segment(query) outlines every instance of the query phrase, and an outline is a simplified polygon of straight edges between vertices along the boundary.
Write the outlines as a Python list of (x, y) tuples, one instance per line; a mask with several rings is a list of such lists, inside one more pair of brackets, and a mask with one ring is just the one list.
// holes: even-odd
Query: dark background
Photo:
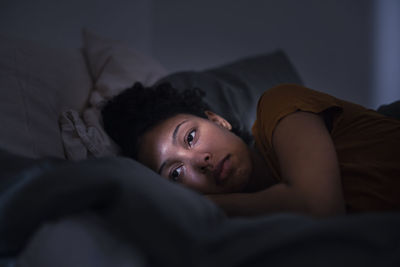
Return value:
[(231, 61), (246, 56), (282, 49), (288, 54), (307, 86), (365, 106), (374, 108), (381, 104), (400, 99), (400, 0), (215, 0), (116, 0), (112, 1), (100, 0), (36, 0), (0, 0), (0, 34), (7, 34), (38, 41), (51, 46), (80, 48), (81, 44), (81, 29), (85, 27), (101, 35), (127, 42), (139, 51), (155, 57), (170, 71), (187, 70), (199, 70)]

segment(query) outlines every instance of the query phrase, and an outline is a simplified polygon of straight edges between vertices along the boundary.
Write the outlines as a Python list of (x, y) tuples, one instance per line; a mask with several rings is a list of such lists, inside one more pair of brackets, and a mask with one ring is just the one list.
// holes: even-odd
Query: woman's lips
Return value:
[(221, 183), (228, 178), (229, 172), (230, 174), (231, 166), (230, 155), (228, 155), (225, 157), (219, 162), (214, 171), (214, 175), (216, 183), (219, 184)]

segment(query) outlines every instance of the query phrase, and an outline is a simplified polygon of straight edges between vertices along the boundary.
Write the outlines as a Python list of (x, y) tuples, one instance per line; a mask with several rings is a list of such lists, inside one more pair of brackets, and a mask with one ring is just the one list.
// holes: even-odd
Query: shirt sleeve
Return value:
[(312, 90), (302, 86), (294, 84), (281, 84), (266, 91), (259, 100), (257, 108), (257, 118), (253, 128), (253, 133), (256, 139), (258, 139), (267, 146), (272, 147), (272, 136), (275, 128), (279, 121), (288, 115), (297, 111), (301, 111), (312, 112), (318, 114), (324, 114), (325, 123), (327, 124), (328, 129), (334, 117), (335, 117), (342, 112), (342, 107), (340, 101), (334, 97), (327, 94)]

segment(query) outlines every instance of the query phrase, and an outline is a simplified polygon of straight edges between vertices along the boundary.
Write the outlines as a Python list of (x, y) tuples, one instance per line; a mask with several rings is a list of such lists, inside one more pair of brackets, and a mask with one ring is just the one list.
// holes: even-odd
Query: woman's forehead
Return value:
[(170, 131), (170, 134), (174, 134), (173, 133), (178, 126), (178, 131), (182, 123), (204, 121), (205, 119), (198, 116), (193, 115), (189, 114), (177, 114), (163, 121), (156, 125), (157, 126), (152, 129), (152, 131), (157, 135), (159, 131)]
[(174, 138), (177, 138), (179, 131), (183, 128), (185, 124), (193, 121), (200, 117), (184, 114), (178, 114), (160, 123), (143, 134), (139, 141), (140, 143), (139, 153), (138, 160), (148, 165), (156, 165), (156, 161), (161, 157), (166, 154), (169, 146), (172, 145)]

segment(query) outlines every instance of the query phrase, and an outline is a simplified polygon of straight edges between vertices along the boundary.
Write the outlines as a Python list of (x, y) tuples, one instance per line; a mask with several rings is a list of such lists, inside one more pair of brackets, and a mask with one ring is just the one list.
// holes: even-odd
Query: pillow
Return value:
[(131, 86), (137, 81), (149, 86), (167, 73), (163, 66), (154, 59), (135, 50), (122, 42), (117, 41), (101, 37), (84, 29), (83, 34), (84, 45), (83, 49), (86, 56), (90, 72), (94, 82), (94, 87), (89, 97), (89, 104), (81, 114), (75, 110), (66, 110), (60, 117), (60, 124), (65, 151), (66, 155), (68, 159), (77, 160), (84, 159), (88, 157), (100, 157), (118, 154), (118, 148), (107, 135), (104, 131), (101, 124), (100, 107), (102, 103), (123, 90)]
[[(249, 131), (255, 119), (255, 112), (258, 99), (265, 90), (281, 83), (293, 83), (302, 84), (301, 80), (284, 52), (278, 51), (241, 59), (228, 64), (198, 72), (193, 71), (173, 73), (160, 79), (156, 83), (170, 82), (174, 86), (179, 89), (199, 87), (207, 93), (205, 100), (215, 112), (223, 116), (231, 122), (237, 122), (239, 128)], [(69, 129), (80, 128), (83, 134), (76, 137), (76, 149), (68, 149), (67, 140), (73, 140), (73, 138), (64, 138), (64, 143), (70, 159), (82, 159), (92, 156), (96, 157), (117, 154), (118, 148), (99, 125), (91, 127), (96, 123), (86, 121), (73, 120), (67, 124)], [(128, 76), (121, 72), (121, 81), (118, 81), (119, 72), (115, 71), (111, 80), (102, 77), (107, 73), (98, 71), (103, 68), (96, 68), (98, 76), (93, 74), (99, 87), (107, 89), (94, 90), (101, 93), (91, 97), (91, 104), (95, 106), (114, 95), (135, 82), (133, 75), (130, 83)], [(92, 57), (94, 62), (98, 60), (93, 53)], [(78, 114), (68, 116), (79, 118)], [(112, 92), (113, 93), (103, 93), (103, 91)], [(91, 134), (90, 139), (86, 136)], [(103, 59), (104, 63), (108, 61)], [(114, 52), (118, 54), (122, 52)]]
[(125, 89), (133, 85), (133, 83), (138, 81), (148, 86), (152, 85), (156, 81), (167, 74), (166, 70), (158, 61), (135, 50), (122, 42), (109, 39), (99, 36), (84, 29), (83, 34), (84, 52), (86, 56), (91, 74), (95, 83), (93, 92), (91, 93), (90, 102), (93, 106), (99, 105), (104, 99), (108, 99)]
[(18, 39), (8, 36), (0, 36), (0, 121), (2, 126), (0, 130), (0, 147), (14, 153), (34, 158), (49, 156), (65, 158), (58, 122), (58, 116), (64, 109), (73, 109), (81, 111), (87, 99), (91, 86), (91, 80), (83, 57), (79, 49), (59, 49), (47, 47), (34, 42)]
[(181, 90), (188, 88), (199, 88), (206, 92), (205, 100), (213, 111), (221, 115), (231, 122), (237, 122), (239, 128), (250, 131), (256, 117), (256, 109), (259, 98), (263, 92), (272, 87), (281, 83), (289, 83), (302, 84), (302, 81), (287, 56), (283, 51), (278, 50), (274, 52), (259, 55), (238, 60), (231, 63), (203, 71), (197, 72), (192, 71), (175, 73), (165, 77), (156, 83), (170, 82), (175, 87)]
[(400, 100), (393, 102), (388, 104), (379, 106), (377, 110), (377, 112), (378, 112), (386, 116), (398, 119), (400, 119)]

